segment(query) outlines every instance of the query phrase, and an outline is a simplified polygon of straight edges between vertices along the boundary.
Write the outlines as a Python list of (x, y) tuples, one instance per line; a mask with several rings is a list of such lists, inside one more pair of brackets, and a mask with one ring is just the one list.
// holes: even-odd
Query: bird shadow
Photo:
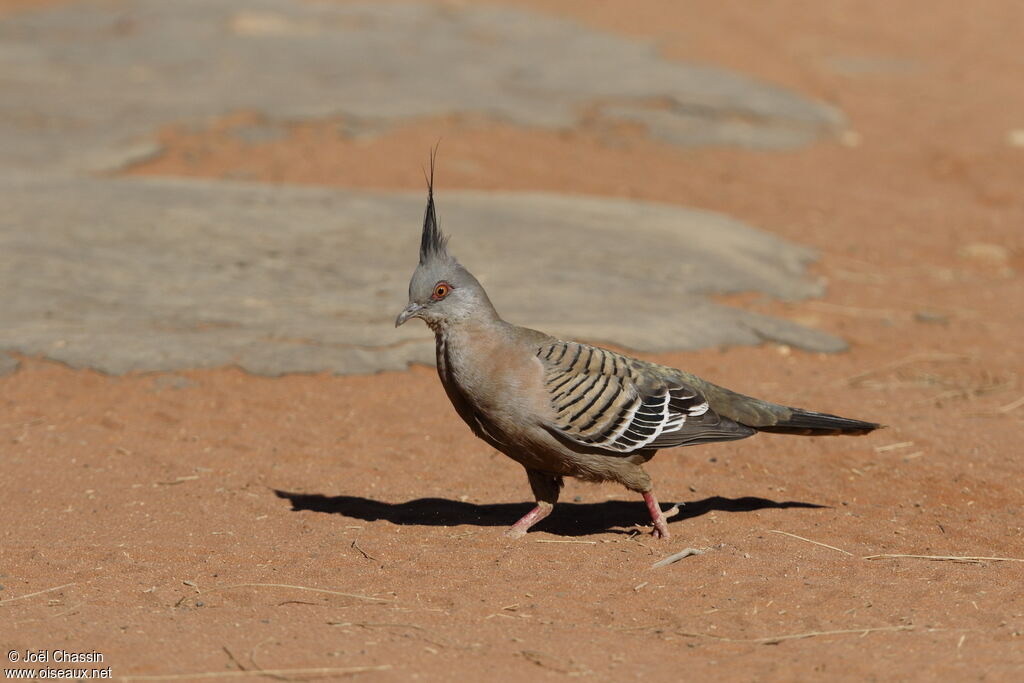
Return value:
[[(508, 527), (534, 506), (526, 503), (477, 504), (441, 498), (422, 498), (399, 503), (389, 503), (357, 496), (330, 496), (275, 490), (276, 495), (291, 502), (293, 511), (309, 511), (340, 515), (365, 521), (385, 520), (397, 525), (424, 526), (454, 526), (467, 524), (484, 527)], [(598, 503), (559, 503), (551, 517), (540, 522), (535, 529), (562, 536), (579, 536), (600, 533), (630, 533), (634, 525), (650, 523), (642, 501), (606, 501)], [(729, 498), (715, 496), (680, 505), (680, 512), (668, 521), (673, 523), (701, 516), (711, 512), (748, 512), (765, 509), (804, 508), (823, 508), (828, 506), (798, 501), (777, 501), (756, 497)]]

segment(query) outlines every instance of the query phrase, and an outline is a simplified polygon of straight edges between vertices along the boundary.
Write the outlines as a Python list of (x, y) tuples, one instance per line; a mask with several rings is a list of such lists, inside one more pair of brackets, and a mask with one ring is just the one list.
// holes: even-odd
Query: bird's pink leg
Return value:
[(553, 511), (553, 504), (542, 501), (538, 501), (536, 507), (525, 515), (511, 527), (504, 532), (507, 537), (514, 538), (519, 538), (525, 535), (530, 528), (540, 521), (547, 517)]
[[(661, 510), (653, 491), (643, 493), (643, 497), (649, 511), (654, 527), (652, 534), (657, 538), (668, 539), (670, 535), (667, 524), (665, 515)], [(678, 507), (674, 506), (669, 512), (672, 514), (678, 513)]]

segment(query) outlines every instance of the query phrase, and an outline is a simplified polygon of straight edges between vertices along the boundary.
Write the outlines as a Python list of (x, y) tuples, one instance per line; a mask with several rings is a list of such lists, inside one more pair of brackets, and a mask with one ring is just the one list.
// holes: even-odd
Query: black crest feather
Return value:
[(428, 199), (424, 217), (419, 260), (421, 264), (437, 258), (445, 259), (449, 258), (447, 251), (447, 237), (443, 235), (438, 225), (433, 196), (433, 184), (437, 146), (431, 149), (429, 178), (427, 176), (428, 194)]

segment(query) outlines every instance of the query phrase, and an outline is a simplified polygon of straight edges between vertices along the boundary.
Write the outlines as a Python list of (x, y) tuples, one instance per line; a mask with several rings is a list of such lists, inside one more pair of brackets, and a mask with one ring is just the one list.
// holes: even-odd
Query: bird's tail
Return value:
[(862, 435), (882, 427), (881, 424), (842, 417), (834, 415), (793, 408), (787, 408), (790, 414), (784, 417), (780, 416), (774, 424), (753, 427), (759, 431), (763, 432), (817, 436), (830, 435)]

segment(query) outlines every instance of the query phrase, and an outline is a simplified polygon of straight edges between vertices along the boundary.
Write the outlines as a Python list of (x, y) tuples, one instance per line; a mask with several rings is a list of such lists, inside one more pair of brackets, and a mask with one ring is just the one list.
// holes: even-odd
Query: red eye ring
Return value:
[(445, 298), (450, 292), (452, 288), (450, 284), (442, 280), (435, 285), (431, 298), (436, 301)]

